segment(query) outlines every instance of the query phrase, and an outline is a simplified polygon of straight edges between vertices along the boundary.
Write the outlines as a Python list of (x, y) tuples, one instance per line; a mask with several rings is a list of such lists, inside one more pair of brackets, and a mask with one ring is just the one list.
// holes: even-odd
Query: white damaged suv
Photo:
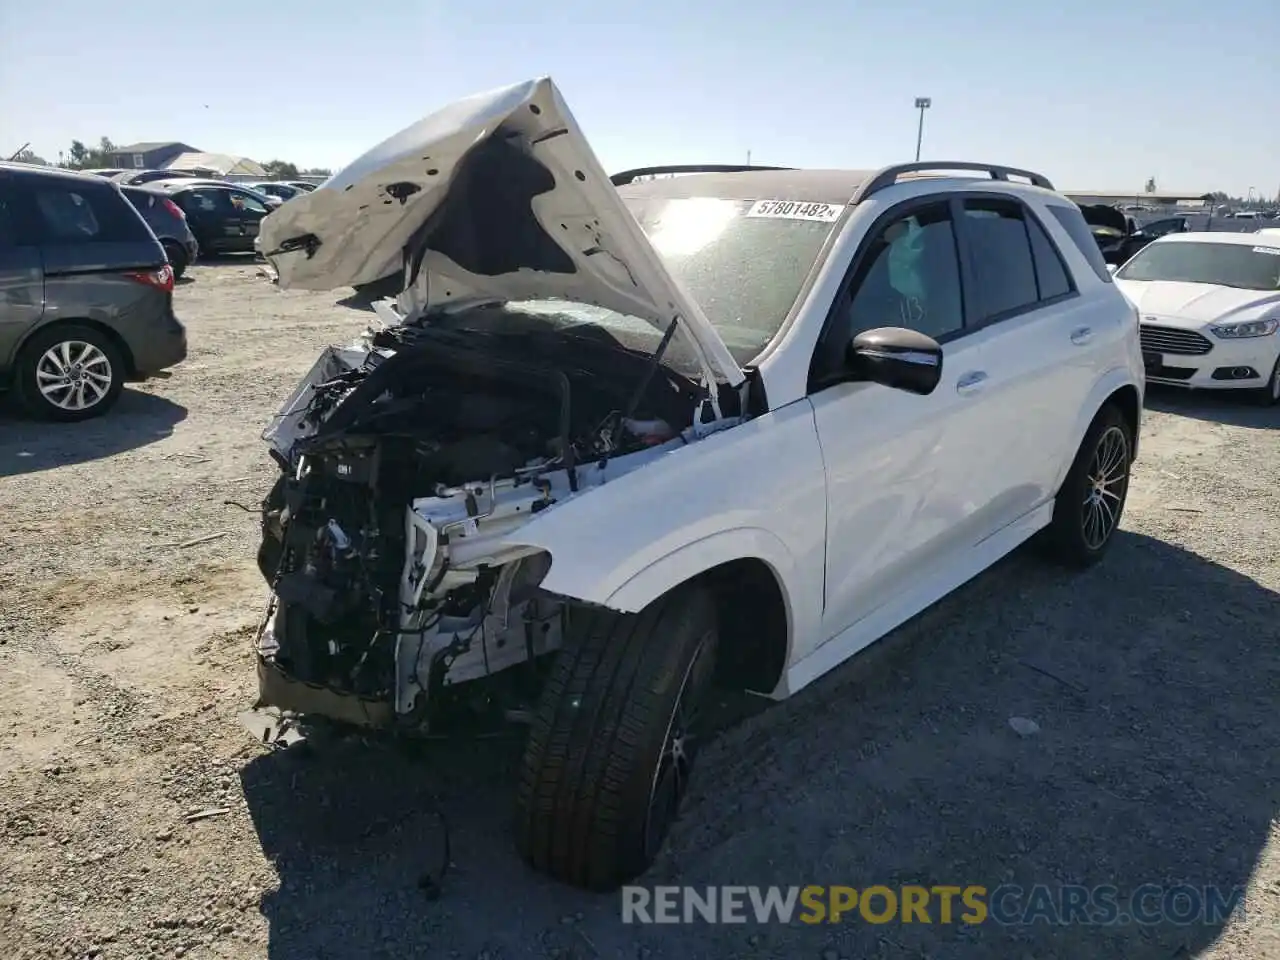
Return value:
[(260, 564), (273, 598), (257, 640), (260, 704), (293, 715), (410, 732), (444, 729), (458, 710), (486, 704), (531, 724), (517, 792), (516, 843), (531, 865), (571, 884), (607, 890), (644, 871), (675, 816), (698, 744), (698, 707), (713, 683), (784, 699), (1036, 536), (1063, 561), (1083, 566), (1103, 556), (1120, 520), (1138, 438), (1144, 383), (1136, 313), (1115, 287), (1080, 210), (1039, 175), (986, 163), (912, 163), (873, 172), (711, 167), (604, 173), (553, 83), (542, 78), (458, 102), (383, 142), (313, 192), (264, 219), (261, 245), (283, 288), (332, 289), (403, 275), (402, 293), (374, 305), (377, 319), (356, 343), (325, 352), (264, 433), (282, 475), (264, 504)]

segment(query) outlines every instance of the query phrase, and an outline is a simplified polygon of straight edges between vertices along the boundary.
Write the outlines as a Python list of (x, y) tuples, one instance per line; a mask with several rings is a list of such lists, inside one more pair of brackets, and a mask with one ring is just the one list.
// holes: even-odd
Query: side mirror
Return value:
[(888, 327), (865, 331), (853, 337), (846, 351), (846, 364), (851, 379), (871, 382), (921, 395), (928, 395), (936, 388), (941, 378), (943, 358), (942, 347), (932, 338), (919, 332), (904, 328)]

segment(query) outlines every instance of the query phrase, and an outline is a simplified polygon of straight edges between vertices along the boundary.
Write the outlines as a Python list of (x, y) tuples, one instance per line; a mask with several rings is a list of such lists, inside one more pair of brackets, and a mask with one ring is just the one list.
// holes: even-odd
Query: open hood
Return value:
[(1128, 230), (1128, 222), (1126, 217), (1122, 212), (1104, 204), (1080, 205), (1081, 211), (1087, 224), (1095, 228), (1107, 228), (1117, 231), (1122, 235), (1127, 234)]
[(398, 302), (407, 315), (417, 318), (448, 305), (480, 300), (561, 299), (596, 305), (645, 320), (664, 333), (674, 322), (709, 379), (741, 384), (745, 375), (699, 307), (667, 269), (614, 188), (551, 80), (540, 78), (457, 101), (382, 142), (309, 194), (293, 199), (261, 221), (260, 248), (278, 272), (280, 287), (319, 290), (370, 283), (404, 269), (405, 289)]

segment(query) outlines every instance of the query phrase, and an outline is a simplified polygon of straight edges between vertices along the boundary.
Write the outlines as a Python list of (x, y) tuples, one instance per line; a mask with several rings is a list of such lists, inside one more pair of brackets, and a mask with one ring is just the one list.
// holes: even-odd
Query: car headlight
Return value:
[(1220, 338), (1250, 338), (1266, 336), (1275, 333), (1280, 324), (1280, 318), (1271, 318), (1260, 320), (1248, 321), (1209, 327), (1213, 334)]

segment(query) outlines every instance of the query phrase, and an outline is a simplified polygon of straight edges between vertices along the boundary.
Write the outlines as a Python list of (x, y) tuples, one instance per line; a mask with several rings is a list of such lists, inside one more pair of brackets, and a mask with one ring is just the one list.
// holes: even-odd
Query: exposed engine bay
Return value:
[(517, 305), (487, 304), (456, 310), (448, 317), (374, 330), (352, 347), (328, 349), (265, 433), (282, 474), (263, 505), (259, 567), (273, 594), (258, 640), (259, 674), (264, 704), (299, 713), (319, 713), (366, 726), (430, 728), (449, 688), (534, 661), (560, 647), (569, 610), (564, 600), (538, 590), (554, 558), (510, 540), (509, 534), (537, 515), (737, 420), (737, 392), (723, 388), (715, 399), (722, 416), (713, 423), (707, 387), (661, 362), (671, 334), (645, 349), (629, 346), (594, 323), (567, 323), (556, 314), (522, 313)]

